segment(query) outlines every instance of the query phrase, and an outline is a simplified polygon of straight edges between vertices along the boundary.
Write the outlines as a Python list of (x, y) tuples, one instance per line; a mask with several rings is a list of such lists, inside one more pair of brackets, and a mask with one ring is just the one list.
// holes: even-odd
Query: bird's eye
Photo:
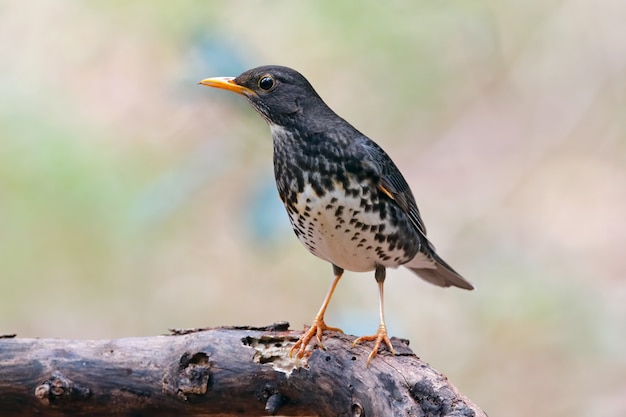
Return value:
[(264, 75), (266, 76), (261, 77), (258, 83), (259, 88), (265, 91), (269, 91), (270, 90), (275, 86), (275, 82), (273, 78), (269, 75)]

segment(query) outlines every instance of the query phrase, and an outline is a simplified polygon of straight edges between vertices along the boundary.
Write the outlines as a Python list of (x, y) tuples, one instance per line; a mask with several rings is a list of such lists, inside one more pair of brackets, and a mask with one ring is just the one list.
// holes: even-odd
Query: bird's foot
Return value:
[(353, 346), (359, 343), (366, 341), (375, 341), (374, 347), (368, 357), (367, 362), (368, 367), (370, 362), (377, 354), (381, 344), (384, 341), (387, 346), (390, 350), (393, 355), (395, 355), (395, 352), (388, 336), (386, 327), (384, 323), (381, 323), (379, 326), (376, 334), (369, 336), (362, 336), (358, 338), (353, 342)]
[(313, 337), (316, 336), (317, 342), (320, 347), (324, 349), (321, 339), (324, 330), (333, 331), (343, 333), (341, 329), (334, 327), (327, 326), (322, 317), (316, 317), (309, 328), (298, 340), (291, 348), (289, 354), (290, 357), (294, 356), (294, 351), (297, 359), (303, 358), (307, 347)]

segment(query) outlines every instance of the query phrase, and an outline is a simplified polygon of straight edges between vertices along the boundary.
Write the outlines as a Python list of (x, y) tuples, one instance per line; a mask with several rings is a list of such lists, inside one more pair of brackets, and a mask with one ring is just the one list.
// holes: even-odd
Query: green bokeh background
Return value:
[[(275, 190), (272, 175), (270, 130), (240, 97), (195, 85), (208, 76), (234, 76), (258, 64), (283, 64), (300, 70), (332, 108), (388, 150), (411, 184), (432, 239), (444, 257), (479, 288), (473, 293), (429, 286), (405, 270), (389, 271), (386, 287), (387, 320), (391, 335), (410, 339), (415, 353), (444, 373), (491, 416), (623, 416), (626, 412), (626, 225), (626, 3), (618, 0), (583, 1), (302, 1), (59, 1), (49, 2), (0, 1), (0, 333), (16, 333), (22, 337), (104, 338), (161, 334), (170, 328), (240, 324), (261, 325), (287, 319), (296, 329), (311, 321), (332, 278), (331, 266), (308, 254), (293, 235)], [(327, 322), (355, 335), (372, 333), (377, 327), (377, 290), (372, 274), (346, 274), (327, 313)]]

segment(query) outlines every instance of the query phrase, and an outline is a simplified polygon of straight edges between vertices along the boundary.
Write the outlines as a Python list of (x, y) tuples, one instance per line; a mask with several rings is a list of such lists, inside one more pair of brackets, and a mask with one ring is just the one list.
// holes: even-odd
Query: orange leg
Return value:
[(343, 273), (343, 270), (337, 267), (333, 267), (336, 275), (332, 283), (319, 311), (313, 320), (312, 325), (294, 345), (290, 350), (290, 358), (296, 352), (296, 358), (300, 359), (304, 356), (307, 346), (315, 335), (318, 343), (322, 349), (324, 348), (321, 341), (323, 330), (337, 331), (343, 333), (341, 329), (327, 326), (324, 321), (324, 315), (331, 299), (334, 291)]
[(384, 315), (384, 291), (385, 269), (381, 267), (376, 268), (375, 276), (379, 290), (379, 306), (380, 322), (376, 334), (369, 336), (363, 336), (358, 338), (353, 342), (353, 346), (364, 341), (375, 341), (374, 347), (367, 360), (367, 366), (369, 366), (370, 361), (376, 356), (383, 340), (390, 350), (393, 355), (395, 352), (388, 336)]

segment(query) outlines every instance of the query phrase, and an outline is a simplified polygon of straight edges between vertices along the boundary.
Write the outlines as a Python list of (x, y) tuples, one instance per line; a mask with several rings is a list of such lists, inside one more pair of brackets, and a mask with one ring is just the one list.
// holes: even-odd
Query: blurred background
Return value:
[[(59, 1), (51, 2), (0, 1), (0, 333), (16, 333), (21, 337), (104, 338), (163, 334), (167, 329), (223, 325), (263, 325), (286, 319), (296, 330), (312, 320), (332, 279), (332, 266), (310, 255), (296, 240), (274, 186), (270, 129), (245, 101), (231, 93), (198, 86), (197, 81), (210, 76), (234, 76), (256, 65), (281, 64), (299, 69), (334, 110), (388, 150), (412, 186), (431, 238), (444, 258), (478, 287), (474, 292), (432, 287), (405, 270), (389, 271), (386, 283), (387, 321), (391, 335), (411, 339), (411, 347), (492, 416), (622, 416), (626, 414), (626, 225), (626, 3), (619, 0), (579, 1), (362, 1), (358, 2), (222, 1)], [(353, 335), (372, 334), (377, 326), (377, 288), (372, 274), (348, 273), (340, 283), (326, 320)]]

